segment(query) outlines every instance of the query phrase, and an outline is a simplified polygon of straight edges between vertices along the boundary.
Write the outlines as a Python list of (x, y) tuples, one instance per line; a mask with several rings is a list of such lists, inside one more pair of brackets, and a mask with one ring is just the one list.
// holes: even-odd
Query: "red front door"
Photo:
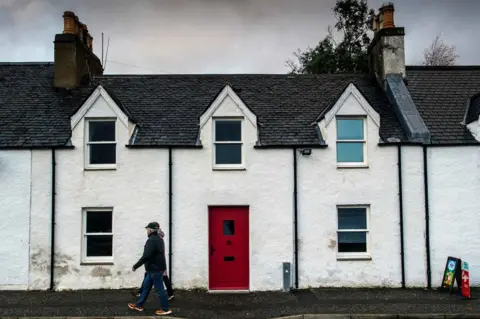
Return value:
[(249, 290), (249, 207), (241, 206), (243, 207), (209, 207), (209, 288), (212, 290)]

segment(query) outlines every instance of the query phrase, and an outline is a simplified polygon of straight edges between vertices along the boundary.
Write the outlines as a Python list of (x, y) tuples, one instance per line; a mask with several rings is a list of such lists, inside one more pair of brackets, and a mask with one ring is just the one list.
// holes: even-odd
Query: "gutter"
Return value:
[(55, 209), (56, 187), (56, 166), (55, 153), (55, 149), (52, 149), (52, 174), (51, 180), (52, 184), (51, 193), (51, 246), (50, 258), (51, 256), (50, 265), (50, 283), (49, 290), (54, 292), (54, 277), (55, 255)]
[(168, 199), (168, 209), (169, 223), (168, 227), (169, 245), (169, 263), (168, 268), (170, 280), (172, 282), (173, 273), (172, 266), (172, 236), (172, 228), (173, 222), (172, 224), (173, 199), (172, 194), (173, 196), (172, 179), (173, 181), (172, 170), (172, 165), (173, 167), (172, 158), (172, 147), (169, 147), (168, 150), (169, 161), (168, 164), (168, 192), (169, 190)]
[(425, 242), (426, 252), (427, 274), (427, 289), (431, 289), (432, 285), (431, 284), (431, 263), (430, 240), (430, 233), (429, 210), (429, 199), (428, 176), (428, 169), (427, 150), (427, 146), (424, 144), (423, 149), (424, 181), (424, 188), (425, 220)]
[(297, 177), (297, 148), (295, 147), (291, 150), (293, 150), (293, 169), (294, 181), (293, 188), (294, 216), (294, 258), (295, 280), (295, 289), (299, 288), (298, 279), (298, 251), (298, 212)]
[(397, 145), (398, 163), (398, 182), (399, 194), (398, 192), (399, 200), (399, 209), (400, 231), (400, 238), (401, 260), (401, 283), (403, 289), (406, 285), (405, 282), (405, 257), (404, 238), (403, 207), (403, 203), (402, 168), (402, 160), (401, 145)]
[(156, 145), (136, 144), (126, 144), (125, 146), (126, 148), (135, 149), (169, 149), (173, 148), (190, 149), (201, 149), (204, 147), (201, 145), (183, 145), (179, 144), (165, 145)]

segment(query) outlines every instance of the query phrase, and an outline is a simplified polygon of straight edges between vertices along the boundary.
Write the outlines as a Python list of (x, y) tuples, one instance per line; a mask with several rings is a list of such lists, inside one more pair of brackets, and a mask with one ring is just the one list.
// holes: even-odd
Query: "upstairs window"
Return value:
[(336, 138), (337, 162), (339, 166), (351, 166), (366, 165), (366, 157), (365, 118), (346, 118), (340, 117), (336, 119), (336, 124), (337, 134)]
[(214, 122), (214, 167), (219, 168), (238, 168), (243, 166), (243, 153), (242, 130), (242, 120), (236, 119), (215, 119)]
[(87, 168), (114, 168), (116, 163), (116, 120), (95, 120), (91, 119), (87, 121), (87, 134), (86, 157)]

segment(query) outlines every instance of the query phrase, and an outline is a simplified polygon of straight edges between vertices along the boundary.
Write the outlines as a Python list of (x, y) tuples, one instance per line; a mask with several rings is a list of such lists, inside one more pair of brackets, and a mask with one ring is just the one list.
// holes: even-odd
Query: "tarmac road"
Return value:
[[(260, 292), (245, 294), (210, 294), (203, 291), (175, 291), (175, 298), (171, 303), (172, 317), (208, 319), (219, 318), (254, 318), (259, 319), (301, 314), (471, 314), (480, 314), (480, 299), (457, 300), (455, 296), (440, 292), (417, 289), (308, 289), (292, 293), (272, 292)], [(0, 291), (0, 317), (46, 317), (57, 316), (61, 317), (72, 316), (78, 317), (91, 316), (97, 317), (108, 316), (152, 316), (159, 305), (153, 290), (142, 314), (127, 309), (127, 303), (135, 301), (129, 290), (91, 290), (93, 291), (26, 292)], [(480, 290), (472, 290), (473, 297), (480, 296)]]

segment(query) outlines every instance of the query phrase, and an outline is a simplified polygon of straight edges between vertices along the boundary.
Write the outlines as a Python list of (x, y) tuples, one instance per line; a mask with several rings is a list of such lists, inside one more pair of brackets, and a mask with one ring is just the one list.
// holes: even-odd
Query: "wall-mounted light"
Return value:
[(311, 155), (312, 151), (312, 149), (301, 149), (300, 152), (302, 155), (307, 156)]

